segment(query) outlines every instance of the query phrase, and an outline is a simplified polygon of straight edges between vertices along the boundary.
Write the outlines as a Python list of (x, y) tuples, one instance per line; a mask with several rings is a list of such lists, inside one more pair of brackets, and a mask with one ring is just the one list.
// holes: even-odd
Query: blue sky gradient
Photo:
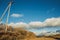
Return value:
[[(11, 14), (10, 15), (14, 13), (23, 14), (24, 15), (21, 19), (20, 17), (18, 21), (15, 22), (24, 21), (23, 22), (37, 21), (43, 21), (48, 18), (55, 17), (59, 17), (60, 15), (60, 7), (59, 3), (60, 5), (60, 0), (13, 0), (14, 2), (11, 7)], [(6, 0), (3, 1), (1, 0), (0, 7), (0, 15), (1, 13), (0, 17), (1, 16), (7, 6), (9, 2), (9, 0), (4, 1)], [(14, 22), (16, 21), (12, 21)], [(11, 19), (12, 19), (12, 18), (11, 17)], [(27, 21), (27, 20), (28, 20), (29, 21)]]

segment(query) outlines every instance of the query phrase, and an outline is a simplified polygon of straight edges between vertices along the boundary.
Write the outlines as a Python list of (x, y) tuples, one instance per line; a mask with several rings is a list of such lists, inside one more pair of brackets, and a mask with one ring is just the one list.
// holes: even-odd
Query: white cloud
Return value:
[(49, 31), (45, 30), (41, 30), (43, 31), (40, 31), (40, 33), (47, 33)]
[(24, 15), (20, 14), (16, 14), (14, 13), (10, 16), (13, 17), (22, 17)]
[(30, 22), (29, 25), (35, 27), (41, 27), (52, 26), (60, 26), (60, 17), (56, 18), (49, 18), (42, 22)]
[[(49, 36), (53, 35), (60, 34), (59, 32), (54, 31), (42, 30), (39, 32), (38, 31), (38, 35), (42, 35)], [(36, 32), (36, 34), (37, 34), (37, 33)]]
[(42, 27), (43, 25), (43, 23), (39, 21), (34, 21), (36, 22), (31, 22), (30, 21), (29, 26), (34, 27), (40, 27), (38, 26)]
[(55, 26), (60, 26), (60, 17), (56, 18), (49, 18), (42, 22), (38, 21), (30, 22), (28, 24), (23, 22), (15, 23), (11, 23), (8, 25), (14, 26), (12, 27), (16, 27), (29, 28), (37, 28), (42, 27), (46, 27), (50, 26), (48, 27), (52, 26), (50, 27)]
[(17, 23), (10, 23), (9, 26), (12, 26), (14, 28), (20, 27), (21, 28), (27, 28), (29, 26), (25, 23), (21, 22)]
[(60, 17), (56, 18), (49, 18), (44, 21), (44, 25), (47, 26), (60, 26)]

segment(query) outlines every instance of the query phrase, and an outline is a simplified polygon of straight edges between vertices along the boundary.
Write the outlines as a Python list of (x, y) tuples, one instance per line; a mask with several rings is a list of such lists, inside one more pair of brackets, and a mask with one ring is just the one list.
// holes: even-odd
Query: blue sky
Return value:
[[(11, 8), (10, 12), (11, 10), (10, 14), (9, 23), (14, 22), (14, 23), (21, 22), (30, 23), (28, 22), (34, 21), (32, 22), (37, 21), (44, 22), (46, 19), (54, 17), (55, 18), (56, 18), (60, 17), (60, 0), (13, 0), (13, 4), (12, 4)], [(2, 14), (7, 6), (8, 6), (9, 0), (0, 0), (0, 18)], [(24, 15), (21, 17), (14, 17), (10, 16), (13, 14), (17, 14)], [(6, 14), (2, 21), (3, 21), (4, 24), (6, 19), (7, 14), (6, 12)], [(58, 28), (59, 27), (55, 28), (58, 29)], [(53, 28), (52, 30), (54, 30)], [(46, 29), (46, 28), (45, 27), (45, 29)], [(48, 29), (48, 28), (47, 27), (47, 29)], [(37, 28), (37, 30), (38, 30), (38, 29)], [(40, 29), (39, 28), (39, 30), (40, 30)]]

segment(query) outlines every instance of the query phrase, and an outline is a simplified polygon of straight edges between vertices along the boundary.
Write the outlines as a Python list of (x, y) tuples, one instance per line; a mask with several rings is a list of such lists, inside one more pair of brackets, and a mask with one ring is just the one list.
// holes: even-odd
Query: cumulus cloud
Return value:
[(46, 26), (60, 26), (60, 17), (56, 18), (49, 18), (45, 20), (43, 24)]
[[(38, 31), (38, 35), (43, 35), (48, 36), (51, 35), (49, 36), (53, 35), (60, 34), (59, 32), (54, 31), (42, 30), (39, 32)], [(37, 34), (37, 33), (36, 32), (36, 34)]]
[(15, 23), (10, 23), (9, 25), (16, 27), (29, 28), (33, 28), (46, 27), (51, 27), (49, 26), (53, 27), (51, 26), (55, 27), (53, 26), (57, 27), (55, 26), (60, 26), (60, 17), (56, 18), (49, 18), (42, 22), (38, 21), (30, 22), (28, 24), (23, 22)]
[(35, 22), (30, 22), (29, 25), (33, 27), (42, 27), (53, 26), (60, 26), (60, 17), (58, 18), (49, 18), (42, 22), (39, 21)]
[(43, 22), (37, 21), (33, 22), (31, 22), (30, 21), (29, 26), (34, 27), (40, 27), (38, 26), (42, 27), (43, 26)]
[(20, 14), (16, 14), (14, 13), (10, 16), (13, 17), (22, 17), (24, 15)]
[(47, 32), (49, 31), (43, 31), (45, 32), (40, 32), (39, 36), (40, 35), (50, 36), (53, 35), (60, 34), (60, 33), (56, 32), (51, 32), (53, 31)]
[(17, 23), (10, 23), (9, 26), (12, 26), (14, 28), (19, 28), (17, 27), (23, 28), (27, 28), (28, 24), (21, 22)]

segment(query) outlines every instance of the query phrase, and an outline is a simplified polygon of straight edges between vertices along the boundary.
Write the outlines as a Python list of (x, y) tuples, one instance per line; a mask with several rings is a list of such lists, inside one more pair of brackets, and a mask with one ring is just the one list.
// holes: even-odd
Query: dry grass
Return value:
[(5, 34), (4, 30), (0, 30), (0, 40), (23, 40), (27, 38), (35, 38), (36, 37), (34, 33), (30, 32), (27, 31), (19, 28), (13, 28), (12, 30), (12, 27), (9, 27), (7, 32)]
[(5, 34), (4, 30), (0, 30), (0, 40), (56, 40), (56, 38), (60, 38), (60, 34), (52, 36), (49, 36), (45, 37), (47, 36), (39, 37), (39, 38), (35, 36), (35, 34), (31, 32), (18, 28), (15, 28), (9, 27), (7, 32)]

